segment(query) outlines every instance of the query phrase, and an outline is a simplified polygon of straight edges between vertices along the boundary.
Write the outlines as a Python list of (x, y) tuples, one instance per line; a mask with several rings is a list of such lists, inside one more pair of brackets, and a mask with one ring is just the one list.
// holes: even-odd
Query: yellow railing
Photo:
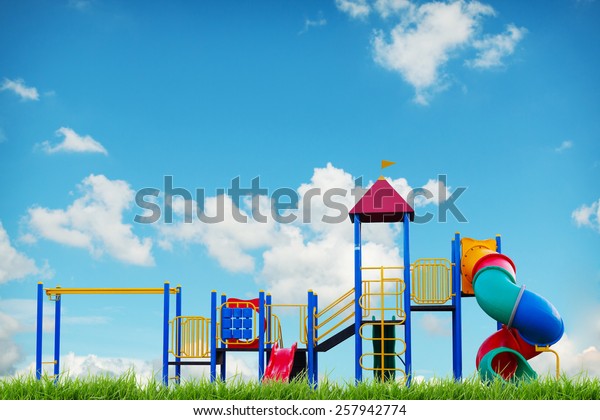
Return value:
[(560, 358), (558, 354), (555, 350), (551, 349), (550, 346), (541, 346), (535, 345), (535, 351), (544, 352), (548, 352), (553, 353), (556, 359), (556, 380), (560, 379)]
[(354, 300), (355, 289), (353, 288), (315, 314), (315, 324), (314, 331), (315, 337), (313, 337), (313, 341), (321, 340), (348, 321), (353, 319), (355, 313), (354, 310), (355, 298)]
[(405, 320), (406, 314), (403, 309), (402, 295), (405, 288), (404, 281), (399, 277), (386, 277), (386, 271), (400, 271), (404, 268), (400, 266), (391, 266), (387, 267), (381, 266), (379, 267), (362, 267), (363, 272), (373, 272), (378, 274), (379, 278), (363, 280), (363, 294), (360, 298), (359, 302), (360, 306), (363, 310), (363, 318), (374, 315), (380, 319), (391, 319), (392, 315), (396, 316), (401, 320)]
[[(406, 380), (406, 373), (404, 369), (395, 366), (393, 367), (385, 364), (386, 358), (392, 357), (394, 358), (402, 356), (406, 351), (406, 342), (402, 339), (398, 337), (384, 337), (384, 325), (400, 325), (404, 322), (400, 320), (396, 321), (380, 321), (370, 322), (362, 325), (359, 330), (360, 335), (363, 340), (372, 341), (380, 341), (381, 345), (381, 352), (366, 352), (361, 355), (359, 359), (359, 364), (362, 369), (370, 371), (379, 371), (381, 380), (385, 378), (387, 372), (393, 372), (402, 374), (402, 378), (395, 377), (395, 381), (402, 380)], [(381, 337), (375, 338), (362, 332), (365, 327), (371, 328), (375, 325), (379, 325), (381, 329)], [(385, 352), (385, 341), (394, 341), (401, 344), (402, 348), (394, 352)], [(376, 358), (380, 358), (380, 367), (375, 367), (375, 362)], [(368, 360), (372, 361), (372, 366), (369, 365)]]
[(422, 258), (415, 261), (412, 265), (411, 299), (418, 304), (442, 304), (451, 299), (453, 295), (452, 286), (452, 265), (449, 260), (442, 258)]
[[(179, 358), (206, 358), (210, 357), (210, 319), (198, 316), (179, 316), (170, 321), (171, 327), (171, 346), (170, 353)], [(178, 338), (178, 325), (181, 329), (181, 333)], [(177, 351), (179, 348), (179, 354)]]
[(270, 338), (265, 340), (265, 344), (273, 344), (278, 341), (280, 348), (283, 347), (283, 341), (280, 317), (281, 313), (277, 315), (275, 312), (278, 308), (282, 310), (292, 310), (296, 309), (298, 314), (298, 326), (299, 330), (298, 339), (300, 343), (307, 344), (307, 332), (306, 328), (307, 312), (307, 304), (269, 304), (271, 305), (266, 305), (267, 313), (271, 312), (271, 319), (270, 326), (271, 324)]

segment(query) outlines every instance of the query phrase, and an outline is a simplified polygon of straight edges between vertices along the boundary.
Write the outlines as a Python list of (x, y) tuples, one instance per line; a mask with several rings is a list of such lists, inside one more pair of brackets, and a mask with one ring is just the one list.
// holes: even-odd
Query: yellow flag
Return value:
[(397, 162), (394, 162), (386, 160), (382, 160), (381, 163), (381, 168), (383, 169), (390, 166), (395, 164)]

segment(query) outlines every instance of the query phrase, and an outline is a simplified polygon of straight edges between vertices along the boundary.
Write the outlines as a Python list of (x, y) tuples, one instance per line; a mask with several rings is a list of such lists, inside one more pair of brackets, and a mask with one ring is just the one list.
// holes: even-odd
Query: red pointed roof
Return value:
[(412, 222), (414, 219), (414, 210), (384, 178), (380, 177), (349, 212), (350, 221), (354, 222), (355, 215), (359, 215), (361, 223), (366, 223), (397, 222), (403, 220), (405, 213), (409, 216)]

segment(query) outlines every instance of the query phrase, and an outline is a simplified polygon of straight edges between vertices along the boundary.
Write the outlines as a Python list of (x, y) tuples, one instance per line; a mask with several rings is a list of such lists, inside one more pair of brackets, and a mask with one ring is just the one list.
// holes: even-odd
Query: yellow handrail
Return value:
[(556, 358), (556, 379), (558, 380), (560, 377), (560, 358), (558, 354), (555, 350), (550, 348), (550, 346), (541, 346), (535, 345), (535, 351), (542, 352), (549, 352), (554, 354)]
[[(50, 297), (59, 295), (74, 294), (164, 294), (164, 288), (65, 288), (57, 287), (55, 288), (49, 288), (43, 289), (46, 291), (46, 295)], [(179, 288), (169, 288), (169, 294), (175, 294), (179, 293)]]
[[(354, 317), (354, 297), (355, 289), (352, 288), (318, 312), (314, 314), (314, 318), (315, 325), (313, 330), (315, 343), (319, 340), (323, 339), (342, 325)], [(323, 328), (324, 332), (320, 332)]]
[[(176, 357), (183, 358), (206, 358), (210, 357), (210, 319), (199, 316), (179, 316), (170, 321), (171, 327), (171, 349), (168, 351)], [(178, 324), (181, 328), (181, 332), (180, 337), (178, 337)], [(179, 352), (176, 351), (179, 347)]]
[(418, 304), (443, 304), (450, 300), (454, 294), (452, 288), (452, 265), (449, 260), (442, 258), (422, 258), (417, 260), (411, 265), (412, 275), (412, 286), (411, 297), (414, 302)]
[(283, 341), (280, 317), (273, 312), (277, 308), (289, 308), (298, 310), (298, 322), (299, 332), (298, 339), (300, 343), (307, 344), (306, 318), (308, 304), (281, 304), (278, 303), (266, 305), (267, 313), (271, 313), (271, 338), (267, 344), (273, 344), (276, 342), (280, 342), (280, 347), (283, 347)]
[[(378, 267), (362, 267), (362, 270), (377, 270), (379, 275), (379, 279), (371, 279), (363, 280), (363, 295), (360, 297), (359, 304), (363, 311), (363, 318), (368, 316), (373, 312), (382, 319), (386, 318), (386, 313), (393, 311), (402, 321), (406, 316), (403, 307), (403, 302), (402, 297), (405, 287), (404, 281), (399, 277), (386, 277), (386, 270), (394, 270), (396, 271), (404, 269), (400, 266), (380, 266)], [(394, 297), (394, 302), (393, 306), (386, 302), (386, 297)], [(374, 303), (372, 298), (379, 298), (379, 301)], [(387, 290), (391, 287), (391, 291)]]

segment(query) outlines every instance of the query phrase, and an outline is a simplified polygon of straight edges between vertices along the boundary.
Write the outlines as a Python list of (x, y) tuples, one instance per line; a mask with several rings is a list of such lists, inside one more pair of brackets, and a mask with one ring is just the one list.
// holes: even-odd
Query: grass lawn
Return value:
[(137, 382), (133, 372), (119, 377), (96, 376), (82, 379), (61, 378), (56, 385), (52, 379), (46, 378), (38, 381), (31, 377), (0, 378), (0, 399), (9, 400), (228, 400), (517, 400), (600, 400), (600, 379), (585, 377), (555, 379), (543, 378), (532, 382), (519, 384), (496, 382), (486, 385), (481, 383), (478, 378), (470, 378), (460, 383), (447, 379), (412, 384), (409, 388), (400, 383), (363, 382), (357, 386), (323, 380), (315, 391), (304, 381), (300, 380), (289, 383), (278, 383), (260, 384), (255, 381), (230, 380), (226, 383), (219, 382), (214, 384), (204, 380), (186, 381), (178, 385), (163, 386), (160, 382), (153, 381), (143, 384)]

